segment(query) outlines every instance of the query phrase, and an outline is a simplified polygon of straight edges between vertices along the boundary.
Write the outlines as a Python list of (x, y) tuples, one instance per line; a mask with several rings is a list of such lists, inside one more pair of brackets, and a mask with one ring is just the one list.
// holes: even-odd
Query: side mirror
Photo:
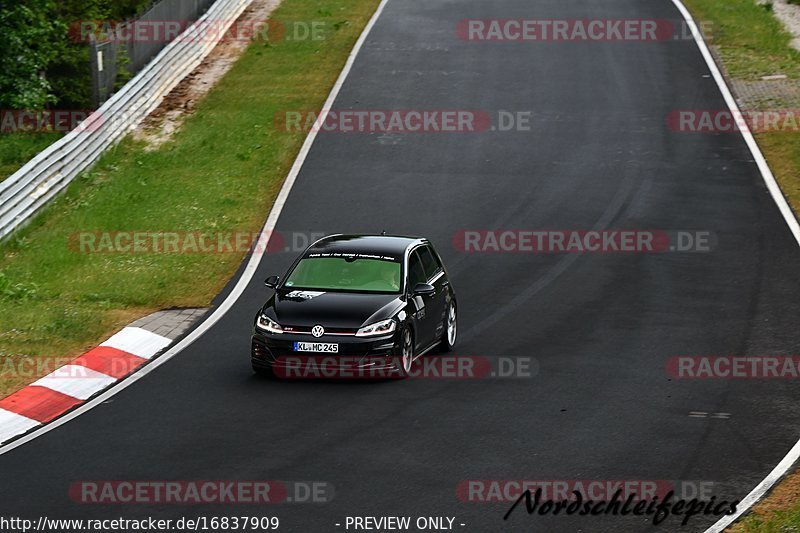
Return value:
[(277, 287), (279, 283), (279, 277), (274, 275), (269, 277), (264, 282), (267, 287), (273, 289), (277, 288)]
[(418, 283), (414, 288), (413, 292), (415, 296), (418, 295), (431, 295), (435, 293), (435, 288), (431, 285), (427, 283)]

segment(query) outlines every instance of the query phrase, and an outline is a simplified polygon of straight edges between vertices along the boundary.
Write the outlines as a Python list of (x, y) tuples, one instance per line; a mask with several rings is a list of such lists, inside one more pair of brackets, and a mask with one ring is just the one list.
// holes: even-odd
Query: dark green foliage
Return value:
[(152, 4), (151, 0), (0, 0), (0, 109), (42, 109), (52, 106), (65, 109), (87, 109), (91, 107), (91, 78), (88, 43), (74, 30), (81, 21), (123, 21), (140, 15)]
[(55, 8), (55, 2), (48, 0), (26, 0), (22, 2), (0, 0), (0, 91), (0, 108), (9, 109), (23, 109), (40, 108), (57, 101), (45, 76), (45, 70), (58, 56), (60, 47), (59, 42), (65, 33), (65, 27), (51, 16)]

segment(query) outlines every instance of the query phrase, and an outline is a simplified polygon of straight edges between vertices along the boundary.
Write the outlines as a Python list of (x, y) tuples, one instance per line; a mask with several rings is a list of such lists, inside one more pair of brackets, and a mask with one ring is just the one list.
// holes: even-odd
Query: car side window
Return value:
[(429, 246), (424, 246), (418, 249), (425, 274), (426, 280), (430, 280), (432, 278), (442, 270), (441, 266), (436, 258), (433, 254)]
[(418, 283), (425, 283), (427, 280), (422, 262), (417, 251), (414, 251), (411, 256), (409, 262), (409, 287), (412, 291)]

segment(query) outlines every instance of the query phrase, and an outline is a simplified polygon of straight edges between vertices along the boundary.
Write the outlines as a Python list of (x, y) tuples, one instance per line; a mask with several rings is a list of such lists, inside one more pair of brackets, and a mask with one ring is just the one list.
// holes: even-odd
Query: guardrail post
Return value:
[(96, 109), (101, 106), (100, 73), (99, 54), (100, 54), (94, 34), (89, 34), (89, 49), (92, 83), (92, 98), (93, 108)]

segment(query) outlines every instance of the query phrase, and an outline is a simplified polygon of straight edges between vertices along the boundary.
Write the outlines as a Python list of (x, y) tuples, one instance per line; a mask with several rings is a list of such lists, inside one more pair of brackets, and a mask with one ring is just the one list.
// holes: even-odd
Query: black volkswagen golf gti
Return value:
[(456, 341), (457, 327), (456, 317), (457, 307), (455, 294), (441, 259), (429, 241), (423, 238), (382, 235), (331, 235), (315, 242), (294, 262), (283, 279), (271, 275), (265, 284), (276, 291), (257, 314), (254, 327), (251, 358), (254, 371), (264, 374), (280, 374), (299, 361), (322, 360), (339, 370), (385, 374), (400, 377), (408, 376), (414, 360), (434, 348), (451, 351)]

